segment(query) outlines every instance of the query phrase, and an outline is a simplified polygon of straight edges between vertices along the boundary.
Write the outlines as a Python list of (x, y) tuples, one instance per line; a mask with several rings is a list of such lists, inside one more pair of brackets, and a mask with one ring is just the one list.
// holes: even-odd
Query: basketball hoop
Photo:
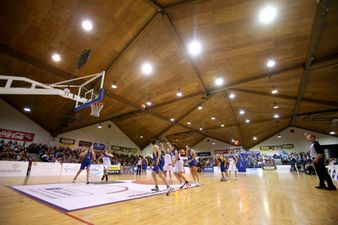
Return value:
[(98, 117), (100, 116), (100, 113), (102, 109), (104, 106), (104, 104), (100, 102), (96, 102), (96, 103), (91, 104), (91, 114), (89, 115), (93, 116)]

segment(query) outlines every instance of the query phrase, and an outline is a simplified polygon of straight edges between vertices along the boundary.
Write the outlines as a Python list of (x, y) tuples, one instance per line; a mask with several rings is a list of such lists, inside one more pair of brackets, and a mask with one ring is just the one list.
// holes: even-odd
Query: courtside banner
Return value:
[(75, 139), (61, 138), (59, 140), (60, 145), (63, 146), (67, 146), (71, 147), (75, 145)]
[[(79, 171), (81, 164), (77, 163), (63, 163), (62, 165), (61, 172), (61, 176), (75, 176), (78, 171)], [(91, 164), (90, 169), (90, 176), (99, 176), (103, 175), (103, 165), (99, 164)], [(80, 172), (80, 176), (86, 176), (86, 170), (83, 170), (81, 174)]]
[(19, 141), (32, 142), (34, 139), (35, 134), (33, 133), (19, 131), (4, 129), (0, 128), (0, 139), (7, 139)]
[(121, 169), (120, 165), (111, 165), (108, 169), (108, 173), (109, 175), (114, 174), (120, 174), (121, 170)]
[(79, 141), (79, 147), (88, 147), (92, 146), (92, 142), (83, 141)]
[(61, 164), (57, 162), (51, 162), (53, 163), (45, 162), (33, 162), (32, 165), (30, 173), (30, 176), (60, 176), (61, 172)]
[(10, 161), (0, 161), (0, 177), (13, 177), (26, 176), (28, 166), (28, 162)]

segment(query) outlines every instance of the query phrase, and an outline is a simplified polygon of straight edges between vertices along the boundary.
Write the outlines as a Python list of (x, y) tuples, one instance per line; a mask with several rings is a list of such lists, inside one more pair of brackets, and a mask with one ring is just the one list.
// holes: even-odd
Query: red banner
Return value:
[(24, 132), (11, 130), (4, 129), (0, 128), (0, 140), (1, 138), (15, 140), (19, 141), (32, 142), (34, 138), (35, 134), (33, 133)]

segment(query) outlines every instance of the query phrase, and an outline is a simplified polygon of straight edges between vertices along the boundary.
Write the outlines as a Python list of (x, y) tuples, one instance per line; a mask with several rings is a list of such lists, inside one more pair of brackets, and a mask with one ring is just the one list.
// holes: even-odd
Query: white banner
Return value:
[(327, 165), (328, 172), (330, 175), (333, 181), (338, 181), (338, 165), (329, 165), (328, 167)]
[(61, 170), (61, 164), (57, 162), (53, 163), (45, 162), (33, 162), (32, 165), (30, 176), (60, 176)]
[(11, 177), (26, 176), (28, 166), (28, 162), (16, 161), (0, 161), (0, 177)]
[[(61, 176), (75, 176), (79, 169), (81, 164), (75, 163), (63, 163), (62, 165), (61, 172)], [(101, 164), (91, 164), (90, 169), (90, 176), (102, 176), (103, 174), (103, 165)], [(86, 176), (86, 170), (85, 170), (80, 173), (80, 176)]]

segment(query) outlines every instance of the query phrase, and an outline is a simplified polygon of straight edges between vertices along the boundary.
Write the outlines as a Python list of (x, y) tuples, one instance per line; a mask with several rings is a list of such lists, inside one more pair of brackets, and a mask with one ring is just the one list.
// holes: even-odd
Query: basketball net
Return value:
[(96, 102), (96, 103), (91, 104), (91, 114), (89, 115), (93, 116), (98, 117), (100, 116), (100, 113), (104, 106), (104, 104), (100, 102)]

